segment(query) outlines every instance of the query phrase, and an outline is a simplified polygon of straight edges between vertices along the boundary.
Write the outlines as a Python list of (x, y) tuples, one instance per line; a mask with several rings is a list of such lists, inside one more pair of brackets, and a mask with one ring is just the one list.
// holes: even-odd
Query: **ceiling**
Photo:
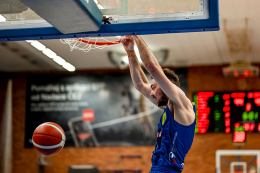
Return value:
[[(167, 60), (161, 65), (163, 66), (184, 67), (202, 65), (219, 65), (229, 63), (229, 55), (227, 41), (223, 27), (224, 19), (227, 19), (227, 27), (230, 28), (245, 27), (245, 18), (248, 18), (249, 40), (252, 55), (251, 59), (253, 63), (260, 63), (260, 23), (258, 17), (260, 14), (260, 0), (219, 0), (220, 26), (221, 27), (220, 31), (195, 33), (180, 33), (174, 34), (148, 35), (142, 36), (153, 52), (162, 49), (169, 49), (169, 54)], [(60, 66), (30, 45), (29, 43), (22, 41), (17, 42), (4, 42), (0, 43), (0, 71), (8, 72), (29, 71), (54, 70), (65, 70)], [(124, 52), (122, 45), (117, 45), (113, 47), (92, 50), (87, 53), (78, 50), (70, 51), (69, 46), (61, 43), (60, 40), (45, 40), (40, 42), (51, 49), (68, 62), (75, 66), (76, 70), (97, 69), (108, 69), (117, 68), (108, 60), (108, 52), (112, 50), (119, 52)]]

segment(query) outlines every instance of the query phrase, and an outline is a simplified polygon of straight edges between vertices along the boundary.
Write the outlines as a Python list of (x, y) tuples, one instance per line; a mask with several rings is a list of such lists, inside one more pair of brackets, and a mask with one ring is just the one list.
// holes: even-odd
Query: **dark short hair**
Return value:
[[(167, 78), (174, 84), (179, 87), (180, 87), (180, 83), (179, 78), (175, 73), (174, 71), (167, 68), (164, 68), (163, 71)], [(152, 78), (154, 77), (150, 76), (151, 79), (154, 79)]]

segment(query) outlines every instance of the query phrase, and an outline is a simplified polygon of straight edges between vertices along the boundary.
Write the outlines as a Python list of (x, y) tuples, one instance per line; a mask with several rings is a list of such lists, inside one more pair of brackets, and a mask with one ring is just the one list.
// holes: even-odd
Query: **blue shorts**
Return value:
[(163, 165), (152, 165), (152, 167), (149, 173), (180, 173), (183, 171), (181, 170), (180, 169), (167, 166)]

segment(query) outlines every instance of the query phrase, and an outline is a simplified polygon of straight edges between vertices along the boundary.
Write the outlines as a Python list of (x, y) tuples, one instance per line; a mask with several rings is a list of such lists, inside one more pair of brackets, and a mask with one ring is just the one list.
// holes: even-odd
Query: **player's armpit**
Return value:
[(175, 121), (179, 123), (180, 124), (187, 126), (191, 125), (194, 122), (195, 118), (195, 114), (193, 110), (194, 109), (190, 107), (193, 107), (191, 106), (186, 109), (175, 109), (174, 112), (174, 117)]

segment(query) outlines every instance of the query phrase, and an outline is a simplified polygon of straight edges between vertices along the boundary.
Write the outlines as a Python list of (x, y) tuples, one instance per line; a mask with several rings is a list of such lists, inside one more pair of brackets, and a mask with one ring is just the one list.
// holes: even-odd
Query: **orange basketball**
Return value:
[(46, 122), (38, 126), (35, 130), (33, 134), (32, 140), (34, 148), (39, 152), (44, 155), (48, 156), (53, 155), (59, 152), (64, 146), (66, 138), (65, 139), (65, 134), (63, 130), (58, 124), (50, 122)]

